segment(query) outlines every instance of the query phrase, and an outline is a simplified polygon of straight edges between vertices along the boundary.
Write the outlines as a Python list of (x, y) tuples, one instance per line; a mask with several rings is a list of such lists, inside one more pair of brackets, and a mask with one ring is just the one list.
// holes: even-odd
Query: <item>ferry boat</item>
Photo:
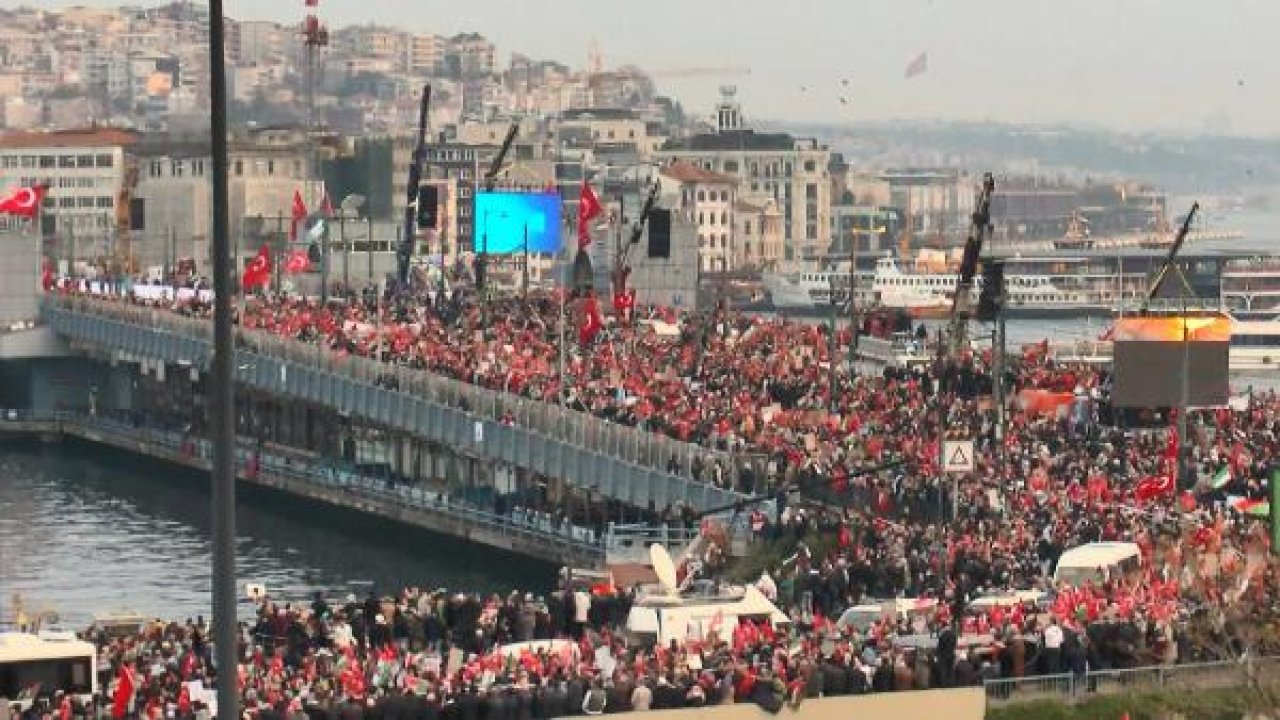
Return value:
[(1224, 307), (1230, 311), (1234, 317), (1241, 320), (1273, 318), (1280, 314), (1280, 257), (1256, 257), (1229, 260), (1222, 269), (1221, 297)]
[[(1008, 290), (1006, 313), (1010, 318), (1061, 317), (1108, 317), (1116, 312), (1136, 307), (1144, 300), (1151, 277), (1168, 255), (1165, 251), (1132, 248), (1124, 249), (1096, 249), (1085, 252), (1043, 251), (1033, 254), (1017, 254), (1004, 257)], [(881, 307), (906, 310), (916, 317), (944, 315), (949, 311), (956, 280), (957, 257), (943, 257), (941, 261), (915, 259), (906, 270), (890, 256), (882, 255), (860, 261), (854, 276), (855, 300), (860, 308)], [(762, 276), (762, 281), (774, 309), (781, 312), (814, 313), (829, 310), (834, 290), (837, 303), (847, 303), (848, 262), (824, 269)], [(1196, 298), (1224, 302), (1229, 308), (1240, 307), (1246, 299), (1233, 289), (1232, 263), (1251, 256), (1231, 252), (1198, 250), (1180, 254), (1177, 265)], [(1280, 257), (1249, 265), (1249, 303), (1265, 310), (1280, 304)], [(1160, 295), (1172, 296), (1184, 291), (1180, 284), (1168, 282)], [(975, 278), (975, 292), (983, 285), (981, 276)]]
[[(952, 306), (958, 277), (956, 273), (904, 270), (891, 255), (878, 259), (872, 271), (857, 270), (853, 272), (854, 300), (860, 308), (883, 308), (903, 311), (915, 318), (933, 318), (947, 316)], [(1081, 315), (1092, 313), (1105, 314), (1110, 311), (1110, 303), (1092, 299), (1084, 291), (1059, 286), (1052, 277), (1040, 274), (1010, 273), (1006, 270), (1007, 311), (1010, 315), (1030, 316), (1064, 314)], [(850, 273), (846, 268), (781, 275), (764, 275), (763, 282), (777, 311), (819, 311), (830, 307), (834, 291), (836, 304), (847, 303)], [(983, 282), (980, 276), (975, 278), (972, 299), (975, 303)]]
[(1280, 310), (1276, 313), (1267, 319), (1242, 319), (1237, 316), (1233, 318), (1229, 355), (1230, 369), (1234, 372), (1280, 371)]

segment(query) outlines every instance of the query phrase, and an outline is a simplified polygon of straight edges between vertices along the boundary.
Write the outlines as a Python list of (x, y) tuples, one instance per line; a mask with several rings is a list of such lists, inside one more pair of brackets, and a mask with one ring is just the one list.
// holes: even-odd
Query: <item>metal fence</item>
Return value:
[(1129, 669), (1099, 670), (1078, 674), (1071, 673), (985, 680), (984, 685), (989, 703), (1023, 702), (1042, 699), (1054, 699), (1070, 702), (1083, 701), (1094, 695), (1161, 689), (1181, 689), (1188, 690), (1245, 685), (1252, 674), (1262, 669), (1275, 670), (1278, 665), (1277, 658), (1257, 659), (1171, 665), (1149, 666)]
[[(260, 472), (321, 488), (341, 491), (356, 500), (363, 499), (385, 502), (462, 521), (469, 526), (513, 539), (512, 548), (520, 548), (521, 540), (564, 546), (573, 556), (601, 562), (609, 540), (591, 529), (553, 521), (549, 514), (518, 508), (507, 516), (460, 503), (450, 496), (419, 486), (394, 483), (323, 463), (317, 463), (257, 449), (251, 442), (239, 439), (236, 451), (236, 467), (243, 472), (255, 458)], [(170, 430), (118, 421), (105, 417), (63, 412), (35, 413), (16, 411), (0, 411), (0, 429), (4, 423), (50, 422), (81, 437), (111, 438), (122, 444), (142, 442), (193, 461), (211, 462), (212, 444), (203, 438), (193, 438)]]
[[(591, 449), (635, 465), (694, 480), (694, 464), (720, 463), (732, 488), (739, 487), (741, 470), (751, 457), (683, 442), (658, 433), (612, 423), (589, 414), (416, 369), (357, 356), (338, 354), (317, 345), (289, 339), (263, 331), (236, 328), (235, 336), (238, 349), (396, 389), (446, 407), (460, 409), (484, 419), (510, 422), (556, 441)], [(118, 301), (80, 296), (50, 296), (45, 299), (46, 306), (103, 317), (207, 342), (209, 356), (189, 358), (192, 363), (207, 367), (212, 355), (212, 323), (208, 320), (179, 315), (166, 310), (128, 305)]]

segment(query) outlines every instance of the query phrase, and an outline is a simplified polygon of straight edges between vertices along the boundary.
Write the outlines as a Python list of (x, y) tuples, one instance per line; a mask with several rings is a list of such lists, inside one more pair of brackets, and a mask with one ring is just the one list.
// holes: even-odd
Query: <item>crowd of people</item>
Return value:
[[(710, 463), (693, 468), (701, 480), (746, 491), (780, 491), (775, 515), (744, 506), (758, 547), (778, 550), (785, 560), (765, 566), (761, 586), (794, 621), (788, 628), (745, 623), (667, 646), (638, 643), (622, 629), (627, 592), (473, 598), (415, 591), (332, 607), (265, 604), (242, 639), (240, 681), (247, 707), (259, 716), (393, 716), (519, 719), (746, 701), (771, 709), (810, 696), (973, 684), (985, 679), (1179, 662), (1220, 656), (1273, 643), (1275, 575), (1263, 507), (1268, 468), (1280, 462), (1280, 398), (1270, 391), (1250, 395), (1244, 406), (1192, 412), (1186, 438), (1175, 435), (1169, 414), (1149, 413), (1123, 428), (1107, 404), (1107, 371), (1059, 364), (1045, 346), (1032, 346), (1009, 364), (1007, 422), (1001, 428), (988, 395), (990, 358), (979, 350), (959, 363), (877, 373), (828, 372), (832, 342), (821, 326), (719, 310), (698, 314), (651, 307), (614, 321), (584, 345), (573, 327), (561, 331), (556, 297), (480, 301), (461, 293), (426, 299), (365, 294), (325, 306), (304, 298), (251, 297), (239, 309), (238, 324), (353, 355), (366, 356), (553, 403), (688, 442), (760, 458), (743, 470)], [(137, 638), (100, 638), (111, 688), (133, 683), (128, 710), (150, 717), (198, 711), (185, 682), (209, 678), (208, 643), (200, 621), (153, 626)], [(1104, 539), (1132, 541), (1141, 549), (1141, 566), (1069, 585), (1051, 580), (1065, 549)], [(975, 440), (975, 472), (947, 478), (940, 467), (940, 438), (956, 429)], [(918, 612), (890, 613), (862, 627), (839, 622), (847, 607), (888, 598), (918, 598)], [(194, 316), (211, 312), (199, 296), (180, 300), (132, 299)], [(1035, 602), (976, 606), (974, 600), (1017, 590), (1042, 592)], [(494, 652), (504, 643), (571, 637), (550, 651)], [(562, 383), (557, 361), (562, 340), (572, 345)], [(844, 354), (851, 338), (845, 330), (836, 344)]]

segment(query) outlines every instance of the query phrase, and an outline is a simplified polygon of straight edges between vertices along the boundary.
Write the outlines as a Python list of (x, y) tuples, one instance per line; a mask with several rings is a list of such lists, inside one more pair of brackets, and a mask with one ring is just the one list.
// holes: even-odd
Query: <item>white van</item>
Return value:
[(1138, 569), (1141, 563), (1141, 553), (1137, 544), (1130, 542), (1098, 542), (1082, 545), (1065, 551), (1059, 558), (1054, 576), (1055, 584), (1067, 583), (1073, 586), (1084, 585), (1089, 579), (1099, 583), (1108, 575), (1114, 576), (1127, 574)]
[(642, 598), (631, 608), (627, 622), (627, 631), (641, 642), (667, 644), (673, 639), (682, 642), (691, 637), (701, 639), (714, 629), (722, 639), (727, 639), (742, 618), (758, 622), (769, 621), (775, 628), (790, 625), (790, 618), (773, 604), (755, 586), (746, 586), (740, 594), (735, 592), (716, 598), (674, 598), (658, 595)]
[(92, 644), (69, 638), (61, 633), (53, 633), (43, 636), (6, 632), (0, 634), (0, 696), (12, 699), (24, 710), (30, 707), (36, 696), (51, 696), (58, 690), (87, 702), (98, 693), (97, 652)]

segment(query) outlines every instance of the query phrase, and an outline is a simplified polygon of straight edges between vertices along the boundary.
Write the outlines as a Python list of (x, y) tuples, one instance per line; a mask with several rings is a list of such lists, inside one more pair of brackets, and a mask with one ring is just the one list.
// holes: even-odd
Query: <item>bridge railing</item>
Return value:
[(1080, 674), (1067, 673), (986, 680), (984, 684), (989, 704), (1044, 699), (1058, 699), (1068, 702), (1075, 702), (1097, 694), (1112, 694), (1157, 688), (1200, 689), (1244, 684), (1247, 679), (1259, 672), (1274, 672), (1278, 666), (1277, 658), (1264, 657), (1246, 661), (1239, 660), (1152, 666), (1110, 670), (1095, 670)]
[[(562, 544), (574, 550), (576, 556), (603, 559), (606, 540), (593, 530), (565, 523), (558, 524), (542, 513), (520, 510), (508, 516), (463, 504), (445, 494), (417, 485), (399, 484), (321, 463), (310, 463), (260, 450), (250, 441), (239, 439), (236, 451), (237, 469), (244, 470), (256, 454), (259, 470), (297, 482), (340, 490), (353, 495), (449, 516), (505, 537)], [(45, 420), (66, 425), (73, 424), (102, 435), (113, 435), (128, 441), (141, 440), (175, 454), (209, 462), (212, 450), (209, 441), (149, 425), (137, 425), (105, 417), (73, 413), (15, 413), (0, 415), (0, 426), (10, 417), (14, 420)]]
[[(704, 465), (720, 463), (730, 487), (738, 487), (741, 458), (731, 453), (677, 440), (658, 433), (610, 422), (586, 413), (397, 364), (330, 351), (319, 345), (280, 337), (265, 331), (235, 328), (237, 348), (372, 383), (393, 384), (400, 390), (451, 408), (462, 409), (481, 418), (515, 424), (555, 440), (609, 454), (628, 463), (692, 479), (694, 467), (700, 459)], [(163, 309), (131, 305), (115, 300), (77, 296), (48, 296), (46, 302), (71, 311), (106, 317), (212, 343), (212, 323), (207, 319), (185, 316)], [(206, 364), (210, 357), (190, 359), (197, 364)]]

